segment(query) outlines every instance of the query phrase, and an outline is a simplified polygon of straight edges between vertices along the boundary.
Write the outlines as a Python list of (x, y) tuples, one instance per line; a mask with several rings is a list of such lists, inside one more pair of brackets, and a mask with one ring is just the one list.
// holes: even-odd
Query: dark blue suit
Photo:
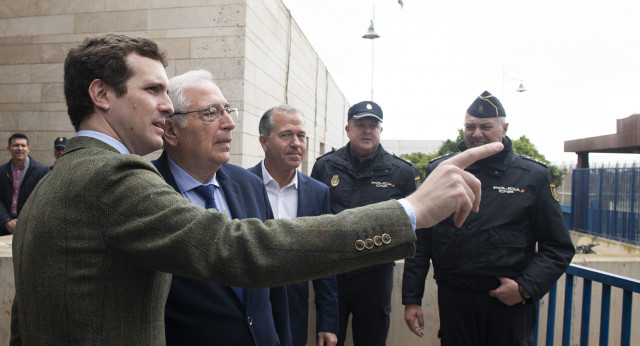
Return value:
[[(243, 302), (230, 287), (205, 281), (190, 279), (174, 275), (165, 309), (166, 340), (168, 345), (254, 345), (258, 346), (291, 345), (291, 338), (288, 313), (286, 289), (282, 287), (255, 290), (243, 289)], [(258, 218), (262, 220), (272, 219), (273, 215), (263, 182), (240, 167), (230, 164), (223, 164), (216, 174), (218, 182), (224, 193), (232, 218), (238, 219), (251, 218)], [(169, 168), (166, 151), (153, 163), (168, 183), (178, 191), (176, 182)]]
[[(337, 284), (335, 275), (325, 278), (313, 280), (316, 309), (316, 330), (338, 334), (339, 329)], [(298, 171), (298, 200), (297, 217), (331, 214), (330, 208), (329, 191), (327, 186)], [(289, 310), (292, 338), (294, 346), (306, 345), (307, 339), (309, 286), (308, 282), (286, 285), (289, 304)], [(259, 164), (247, 170), (262, 178), (262, 165)]]

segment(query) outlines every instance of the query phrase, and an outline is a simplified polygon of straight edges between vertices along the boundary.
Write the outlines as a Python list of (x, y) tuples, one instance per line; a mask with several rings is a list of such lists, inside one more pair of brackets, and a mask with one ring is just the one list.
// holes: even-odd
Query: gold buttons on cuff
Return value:
[(364, 241), (359, 239), (360, 240), (356, 240), (355, 245), (356, 250), (361, 251), (365, 248), (365, 243)]
[(382, 236), (382, 242), (385, 244), (389, 244), (391, 241), (391, 236), (389, 234), (385, 233)]
[(365, 240), (365, 245), (366, 249), (370, 249), (369, 250), (373, 248), (374, 246), (374, 241), (370, 238), (369, 238)]
[(375, 236), (373, 239), (375, 245), (377, 246), (381, 246), (382, 244), (382, 240), (381, 236)]

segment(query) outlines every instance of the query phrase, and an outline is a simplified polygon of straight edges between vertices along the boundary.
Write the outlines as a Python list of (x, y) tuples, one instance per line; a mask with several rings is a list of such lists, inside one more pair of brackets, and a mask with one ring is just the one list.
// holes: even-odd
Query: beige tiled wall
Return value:
[[(53, 140), (59, 136), (72, 137), (74, 131), (67, 116), (63, 90), (63, 64), (67, 51), (89, 36), (110, 32), (153, 38), (167, 49), (171, 58), (167, 71), (169, 77), (194, 69), (203, 68), (212, 71), (228, 102), (241, 108), (241, 117), (234, 131), (231, 162), (248, 168), (264, 157), (257, 138), (257, 124), (262, 113), (271, 106), (288, 102), (302, 109), (310, 139), (307, 158), (301, 169), (308, 174), (323, 142), (326, 150), (344, 145), (347, 140), (343, 129), (349, 104), (296, 23), (280, 0), (168, 0), (160, 2), (149, 0), (119, 0), (100, 2), (80, 0), (23, 1), (0, 0), (0, 112), (0, 148), (13, 132), (24, 132), (30, 139), (32, 157), (46, 164), (53, 164)], [(10, 157), (6, 150), (0, 150), (0, 162), (6, 162)], [(157, 157), (157, 151), (148, 157)]]

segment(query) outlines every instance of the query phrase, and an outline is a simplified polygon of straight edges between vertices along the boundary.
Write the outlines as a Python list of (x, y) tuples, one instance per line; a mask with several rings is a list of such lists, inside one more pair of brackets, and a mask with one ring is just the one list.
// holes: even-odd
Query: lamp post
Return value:
[(375, 31), (374, 26), (374, 15), (373, 15), (371, 20), (370, 25), (367, 31), (361, 38), (370, 39), (372, 43), (372, 54), (371, 85), (371, 101), (373, 101), (374, 79), (374, 40), (380, 37)]
[[(504, 68), (503, 66), (502, 73), (502, 93), (501, 98), (505, 97), (504, 96), (504, 87), (505, 81), (516, 81), (519, 79), (510, 78), (507, 76), (504, 70)], [(523, 92), (528, 91), (524, 88), (522, 80), (518, 80), (520, 81), (519, 87), (514, 91), (518, 92)]]

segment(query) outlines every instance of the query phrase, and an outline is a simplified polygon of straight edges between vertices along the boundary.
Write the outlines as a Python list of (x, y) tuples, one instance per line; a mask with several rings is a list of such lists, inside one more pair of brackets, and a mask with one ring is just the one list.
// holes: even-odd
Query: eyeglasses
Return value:
[(169, 118), (179, 115), (185, 115), (193, 113), (204, 113), (203, 116), (206, 120), (211, 121), (215, 121), (223, 117), (225, 111), (233, 120), (236, 120), (239, 112), (238, 108), (234, 107), (227, 106), (223, 108), (217, 105), (212, 105), (202, 109), (193, 111), (183, 112), (174, 112)]

